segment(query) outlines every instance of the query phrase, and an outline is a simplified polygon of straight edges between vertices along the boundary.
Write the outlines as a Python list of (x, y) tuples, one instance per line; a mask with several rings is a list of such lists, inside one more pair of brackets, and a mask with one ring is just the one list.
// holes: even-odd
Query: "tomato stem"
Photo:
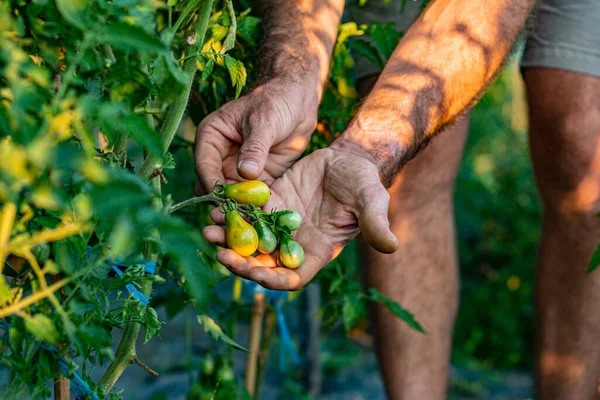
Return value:
[(223, 203), (224, 199), (212, 193), (207, 195), (203, 196), (194, 197), (181, 202), (174, 205), (169, 209), (169, 213), (172, 213), (180, 209), (203, 202), (216, 202)]

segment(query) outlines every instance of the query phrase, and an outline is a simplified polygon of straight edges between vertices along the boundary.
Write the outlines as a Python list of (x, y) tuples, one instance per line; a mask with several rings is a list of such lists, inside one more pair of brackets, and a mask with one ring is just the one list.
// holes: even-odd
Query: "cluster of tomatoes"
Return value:
[(302, 217), (298, 212), (290, 210), (267, 212), (257, 208), (265, 205), (270, 197), (270, 189), (264, 182), (253, 180), (229, 185), (218, 182), (213, 192), (219, 199), (225, 214), (225, 222), (227, 246), (241, 256), (250, 256), (258, 252), (264, 254), (272, 254), (276, 257), (278, 266), (294, 269), (300, 267), (304, 261), (304, 251), (301, 245), (292, 238), (292, 232), (298, 229), (302, 223)]

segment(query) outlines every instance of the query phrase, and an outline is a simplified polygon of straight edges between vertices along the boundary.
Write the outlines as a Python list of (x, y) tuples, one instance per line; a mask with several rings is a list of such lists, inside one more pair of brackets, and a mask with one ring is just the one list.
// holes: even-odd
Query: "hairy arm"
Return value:
[(322, 96), (324, 84), (327, 77), (332, 48), (336, 38), (343, 7), (343, 0), (259, 0), (263, 18), (263, 45), (260, 56), (259, 79), (253, 90), (241, 98), (226, 104), (205, 118), (199, 126), (196, 138), (196, 170), (201, 184), (197, 186), (197, 192), (210, 191), (217, 180), (238, 181), (245, 179), (258, 179), (270, 181), (279, 177), (299, 158), (308, 143), (316, 125), (318, 105)]
[(422, 149), (435, 134), (473, 104), (494, 77), (505, 59), (534, 5), (535, 0), (504, 0), (492, 1), (470, 0), (436, 0), (429, 6), (401, 40), (373, 89), (360, 108), (347, 130), (333, 146), (352, 151), (366, 152), (379, 169), (382, 182), (388, 187), (399, 169)]
[(317, 101), (321, 98), (324, 84), (327, 79), (332, 48), (335, 42), (344, 6), (344, 0), (259, 0), (259, 10), (263, 18), (262, 28), (263, 36), (259, 69), (259, 81), (265, 81), (277, 78), (281, 78), (305, 85), (317, 95)]

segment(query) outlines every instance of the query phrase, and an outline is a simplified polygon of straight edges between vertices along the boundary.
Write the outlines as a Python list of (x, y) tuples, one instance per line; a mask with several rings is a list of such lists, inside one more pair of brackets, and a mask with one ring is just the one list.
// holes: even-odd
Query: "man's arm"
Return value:
[(262, 27), (263, 34), (262, 45), (260, 52), (259, 77), (259, 82), (277, 78), (282, 78), (305, 85), (317, 95), (317, 104), (321, 97), (324, 84), (328, 76), (330, 56), (336, 39), (339, 25), (344, 7), (344, 0), (259, 0), (259, 12), (263, 18)]
[(373, 89), (362, 105), (346, 131), (334, 146), (351, 148), (356, 145), (367, 151), (379, 169), (382, 182), (388, 187), (399, 169), (422, 149), (432, 137), (461, 113), (473, 105), (500, 68), (526, 20), (534, 4), (535, 0), (504, 0), (492, 1), (470, 0), (439, 0), (432, 2), (401, 40)]
[(258, 179), (270, 181), (281, 176), (303, 152), (316, 125), (318, 106), (328, 72), (330, 56), (336, 37), (343, 8), (343, 0), (261, 0), (263, 20), (263, 44), (260, 55), (259, 82), (252, 91), (238, 100), (230, 102), (204, 119), (199, 126), (196, 138), (196, 171), (202, 184), (197, 191), (210, 191), (217, 180), (238, 181), (244, 179)]

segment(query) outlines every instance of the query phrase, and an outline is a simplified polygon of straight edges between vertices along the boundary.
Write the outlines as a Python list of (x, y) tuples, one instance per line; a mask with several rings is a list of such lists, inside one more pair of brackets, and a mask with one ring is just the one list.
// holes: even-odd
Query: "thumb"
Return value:
[(378, 185), (375, 189), (373, 189), (358, 211), (359, 229), (369, 244), (376, 250), (383, 253), (394, 253), (398, 248), (398, 238), (391, 232), (388, 217), (388, 212), (390, 201), (390, 197), (388, 193), (382, 185)]
[(275, 116), (268, 115), (263, 107), (257, 107), (247, 115), (243, 122), (242, 131), (243, 141), (238, 154), (237, 170), (240, 176), (246, 179), (257, 179), (262, 173), (265, 167), (270, 150), (277, 135), (271, 119)]
[(237, 172), (245, 179), (258, 179), (264, 169), (272, 142), (269, 137), (269, 135), (257, 132), (246, 138), (240, 148), (238, 156)]

